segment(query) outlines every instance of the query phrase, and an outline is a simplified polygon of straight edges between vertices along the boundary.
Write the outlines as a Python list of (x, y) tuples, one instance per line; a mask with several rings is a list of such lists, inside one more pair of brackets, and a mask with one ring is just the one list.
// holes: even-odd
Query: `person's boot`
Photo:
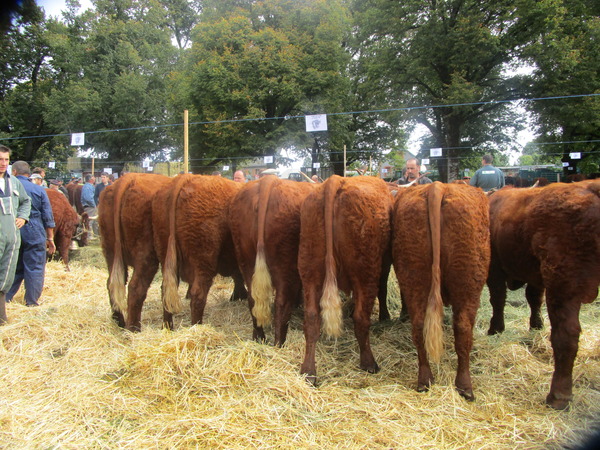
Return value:
[(5, 294), (4, 292), (0, 292), (0, 325), (7, 323), (6, 308)]

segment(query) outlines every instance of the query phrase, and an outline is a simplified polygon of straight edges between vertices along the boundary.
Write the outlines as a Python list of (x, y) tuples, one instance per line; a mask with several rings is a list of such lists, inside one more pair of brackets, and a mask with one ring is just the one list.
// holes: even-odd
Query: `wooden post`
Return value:
[(96, 158), (92, 157), (91, 174), (93, 176), (95, 176), (95, 159)]
[(187, 174), (189, 170), (188, 165), (188, 143), (189, 139), (188, 128), (188, 110), (184, 110), (184, 153), (183, 170), (185, 174)]
[(343, 177), (346, 177), (346, 146), (344, 143), (343, 160)]

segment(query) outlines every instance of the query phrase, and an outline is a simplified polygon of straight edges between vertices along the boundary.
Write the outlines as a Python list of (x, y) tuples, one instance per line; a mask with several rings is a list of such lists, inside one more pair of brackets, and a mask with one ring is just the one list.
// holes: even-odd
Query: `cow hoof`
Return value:
[(317, 379), (316, 375), (305, 375), (305, 379), (307, 383), (313, 387), (316, 387), (317, 385)]
[(492, 336), (497, 334), (501, 334), (504, 330), (504, 328), (498, 329), (500, 328), (490, 327), (487, 333), (488, 335)]
[(466, 399), (466, 400), (471, 402), (474, 401), (475, 401), (475, 397), (471, 388), (466, 390), (457, 388), (459, 395)]
[(418, 384), (417, 388), (417, 392), (428, 392), (429, 390), (429, 385), (422, 384)]
[(380, 369), (376, 362), (371, 365), (361, 365), (361, 369), (371, 374), (375, 374), (379, 372)]
[(552, 408), (558, 410), (568, 410), (570, 406), (570, 402), (572, 399), (572, 395), (565, 398), (557, 398), (554, 394), (550, 393), (546, 399), (546, 404)]

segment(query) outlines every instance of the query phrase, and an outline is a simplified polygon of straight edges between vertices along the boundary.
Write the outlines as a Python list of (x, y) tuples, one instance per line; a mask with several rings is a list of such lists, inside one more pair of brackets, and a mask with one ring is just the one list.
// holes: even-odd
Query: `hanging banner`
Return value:
[(430, 151), (430, 157), (441, 157), (442, 155), (442, 148), (431, 148)]
[(55, 167), (55, 161), (51, 161), (48, 163), (48, 167), (54, 169)]
[(309, 132), (323, 131), (327, 131), (327, 114), (321, 114), (319, 115), (309, 115), (305, 116), (306, 127), (306, 131)]
[(271, 155), (269, 156), (265, 156), (264, 159), (264, 164), (269, 164), (273, 163), (273, 156)]
[(83, 146), (85, 142), (85, 133), (72, 133), (71, 146)]
[(571, 159), (581, 159), (581, 153), (579, 152), (573, 152), (569, 154), (569, 155)]
[(429, 158), (423, 158), (422, 160), (422, 164), (425, 165), (431, 164), (430, 163), (430, 162)]

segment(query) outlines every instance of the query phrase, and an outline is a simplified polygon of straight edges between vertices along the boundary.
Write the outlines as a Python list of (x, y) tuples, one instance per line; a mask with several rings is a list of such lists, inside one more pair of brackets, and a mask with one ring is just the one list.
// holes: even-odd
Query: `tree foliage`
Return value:
[(156, 125), (165, 124), (168, 116), (166, 101), (168, 75), (175, 60), (175, 50), (170, 41), (171, 35), (165, 25), (165, 11), (150, 0), (146, 1), (119, 0), (115, 1), (97, 0), (95, 4), (96, 11), (63, 25), (57, 23), (51, 38), (53, 47), (55, 68), (60, 74), (60, 87), (53, 90), (46, 103), (45, 118), (63, 133), (86, 132), (85, 145), (99, 155), (106, 154), (119, 162), (136, 159), (160, 152), (171, 145), (167, 133)]
[[(442, 147), (445, 156), (437, 162), (442, 179), (457, 178), (460, 160), (476, 153), (507, 150), (512, 137), (522, 126), (506, 102), (520, 97), (523, 91), (522, 77), (507, 72), (507, 66), (514, 61), (516, 50), (531, 41), (537, 35), (522, 7), (528, 0), (503, 0), (484, 4), (477, 0), (412, 0), (400, 2), (391, 2), (384, 0), (356, 0), (357, 18), (361, 38), (358, 46), (368, 54), (365, 78), (384, 88), (387, 95), (395, 98), (411, 109), (410, 120), (423, 126), (429, 131), (423, 150), (433, 147)], [(450, 165), (446, 159), (448, 155), (451, 159)]]
[(528, 58), (535, 68), (531, 78), (533, 96), (538, 98), (549, 97), (566, 97), (532, 102), (528, 106), (537, 116), (537, 128), (540, 135), (537, 141), (546, 145), (539, 145), (539, 152), (562, 156), (562, 160), (571, 164), (565, 169), (566, 175), (573, 173), (578, 163), (569, 157), (571, 152), (583, 153), (583, 164), (579, 164), (584, 172), (594, 171), (600, 161), (600, 93), (600, 4), (594, 1), (582, 0), (562, 0), (555, 2), (554, 13), (549, 17), (539, 39), (525, 50), (524, 57)]

